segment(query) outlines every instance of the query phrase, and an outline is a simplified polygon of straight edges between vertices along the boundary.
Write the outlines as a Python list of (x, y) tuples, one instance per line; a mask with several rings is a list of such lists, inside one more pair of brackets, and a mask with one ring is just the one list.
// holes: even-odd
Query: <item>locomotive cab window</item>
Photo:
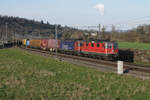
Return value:
[(94, 47), (94, 43), (93, 44), (92, 42), (91, 47)]
[(97, 44), (97, 47), (100, 47), (100, 44)]

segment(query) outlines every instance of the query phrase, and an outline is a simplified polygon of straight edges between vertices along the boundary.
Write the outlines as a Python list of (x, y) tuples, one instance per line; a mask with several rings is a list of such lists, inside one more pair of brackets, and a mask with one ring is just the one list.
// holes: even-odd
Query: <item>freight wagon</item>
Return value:
[(29, 46), (30, 44), (30, 40), (28, 39), (24, 39), (23, 38), (22, 43), (24, 46)]
[(30, 46), (30, 40), (28, 38), (26, 41), (26, 46)]
[(45, 50), (48, 49), (48, 39), (42, 39), (41, 42), (41, 49)]
[(48, 41), (48, 47), (47, 48), (51, 51), (55, 51), (57, 49), (55, 48), (60, 48), (60, 40), (50, 39)]
[(71, 41), (61, 41), (59, 51), (60, 52), (68, 54), (75, 54), (74, 47), (75, 42)]
[[(55, 39), (43, 39), (41, 40), (41, 49), (43, 49), (43, 50), (50, 50), (50, 51), (55, 51), (56, 50), (56, 48), (60, 48), (60, 40), (57, 40), (57, 41)], [(56, 43), (58, 43), (56, 44)], [(57, 46), (56, 46), (57, 45)]]
[(41, 40), (30, 40), (30, 45), (29, 46), (33, 48), (41, 48)]
[(26, 46), (26, 39), (23, 39), (22, 42), (23, 45)]
[(61, 41), (60, 49), (63, 50), (68, 50), (73, 51), (74, 49), (74, 42), (70, 41)]

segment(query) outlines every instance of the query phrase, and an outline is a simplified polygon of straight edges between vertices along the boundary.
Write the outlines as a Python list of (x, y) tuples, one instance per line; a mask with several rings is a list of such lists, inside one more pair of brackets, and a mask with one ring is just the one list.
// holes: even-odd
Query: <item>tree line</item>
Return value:
[[(100, 39), (103, 40), (107, 40), (121, 42), (142, 42), (146, 43), (150, 42), (150, 25), (141, 25), (134, 29), (123, 31), (119, 31), (115, 30), (115, 27), (113, 27), (112, 31), (106, 31), (104, 27), (101, 30), (100, 35), (97, 31), (93, 30), (83, 30), (66, 26), (57, 25), (58, 27), (58, 38), (64, 40), (72, 39), (89, 40), (96, 40)], [(20, 37), (24, 38), (37, 37), (42, 38), (40, 37), (47, 38), (55, 38), (55, 25), (50, 24), (49, 22), (44, 22), (42, 19), (41, 21), (31, 20), (24, 18), (17, 17), (11, 16), (4, 16), (0, 15), (0, 40), (5, 39), (6, 33), (7, 33), (9, 40), (12, 40), (14, 35)], [(93, 36), (92, 33), (96, 33), (97, 34)], [(100, 36), (100, 37), (98, 36), (99, 34)], [(7, 29), (6, 27), (7, 24)]]

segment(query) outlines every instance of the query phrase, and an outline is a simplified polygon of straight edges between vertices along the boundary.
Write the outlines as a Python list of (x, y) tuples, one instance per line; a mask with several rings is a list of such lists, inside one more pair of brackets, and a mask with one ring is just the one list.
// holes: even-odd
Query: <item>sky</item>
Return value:
[(120, 24), (129, 23), (127, 24), (135, 23), (134, 20), (137, 21), (142, 21), (138, 23), (140, 23), (145, 22), (140, 20), (149, 20), (150, 18), (150, 0), (0, 0), (0, 14), (2, 15), (15, 16), (20, 17), (37, 20), (40, 21), (40, 20), (49, 21), (49, 23), (54, 24), (58, 24), (71, 26), (96, 25), (100, 24), (105, 25)]

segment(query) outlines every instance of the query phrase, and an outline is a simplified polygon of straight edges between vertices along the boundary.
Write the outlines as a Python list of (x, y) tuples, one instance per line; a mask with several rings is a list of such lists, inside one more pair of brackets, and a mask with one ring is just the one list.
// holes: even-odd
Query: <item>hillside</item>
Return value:
[[(6, 39), (6, 32), (8, 35), (8, 40), (12, 40), (14, 37), (14, 36), (18, 38), (55, 38), (55, 25), (50, 24), (50, 22), (43, 22), (43, 20), (40, 21), (32, 20), (24, 18), (9, 16), (1, 16), (0, 14), (0, 40), (5, 39)], [(91, 34), (92, 33), (96, 33), (96, 31), (94, 30), (83, 30), (66, 26), (64, 26), (58, 25), (58, 38), (63, 40), (70, 39), (80, 39), (87, 40), (92, 38), (93, 39), (98, 39), (98, 37), (96, 36), (93, 37)], [(7, 33), (6, 30), (6, 26), (7, 28)], [(87, 33), (88, 33), (88, 35), (84, 34)], [(7, 23), (7, 27), (6, 25)]]
[[(50, 34), (54, 34), (54, 30), (55, 26), (48, 23), (49, 22), (45, 23), (43, 21), (39, 22), (40, 21), (31, 20), (23, 18), (16, 17), (0, 16), (0, 34), (4, 36), (4, 35), (6, 32), (6, 22), (7, 24), (8, 29), (7, 27), (8, 35), (8, 37), (10, 37), (14, 34), (16, 34), (16, 36), (25, 37), (31, 36), (35, 37), (40, 36), (49, 36)], [(61, 27), (59, 24), (59, 28)]]
[[(6, 27), (7, 27), (8, 39), (11, 40), (15, 34), (15, 37), (24, 38), (54, 38), (55, 32), (55, 25), (53, 25), (48, 22), (43, 22), (43, 20), (39, 21), (32, 20), (24, 18), (15, 17), (11, 16), (0, 16), (0, 40), (4, 38), (5, 40), (6, 32)], [(64, 39), (68, 39), (72, 37), (70, 36), (74, 33), (81, 33), (81, 31), (73, 28), (67, 27), (68, 26), (63, 27), (60, 25), (58, 25), (58, 37)], [(77, 36), (77, 38), (81, 37), (82, 36)], [(7, 23), (7, 26), (6, 25)]]

